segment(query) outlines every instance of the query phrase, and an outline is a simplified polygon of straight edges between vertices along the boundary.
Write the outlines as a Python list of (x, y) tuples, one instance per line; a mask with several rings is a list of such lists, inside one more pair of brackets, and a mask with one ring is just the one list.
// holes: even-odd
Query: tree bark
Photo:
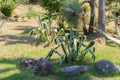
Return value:
[(85, 21), (85, 19), (84, 14), (82, 19), (83, 23), (83, 29), (84, 35), (88, 35), (87, 29)]
[(98, 17), (98, 29), (99, 29), (105, 32), (105, 0), (99, 0), (99, 4)]
[[(105, 0), (99, 0), (99, 4), (98, 17), (98, 29), (104, 32), (105, 32)], [(99, 33), (98, 35), (99, 39), (98, 37), (100, 43), (103, 45), (107, 44), (106, 43), (106, 39)]]
[(93, 30), (94, 24), (95, 12), (95, 0), (90, 0), (89, 3), (91, 8), (90, 19), (89, 30), (89, 34), (93, 34), (94, 33)]

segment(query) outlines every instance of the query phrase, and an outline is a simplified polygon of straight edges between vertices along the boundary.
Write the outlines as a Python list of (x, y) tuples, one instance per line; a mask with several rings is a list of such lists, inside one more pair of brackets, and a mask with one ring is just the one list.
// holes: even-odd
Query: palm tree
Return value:
[(85, 22), (85, 18), (84, 17), (85, 11), (82, 6), (82, 2), (81, 2), (78, 0), (66, 0), (63, 5), (62, 13), (63, 17), (66, 21), (68, 23), (69, 27), (73, 27), (78, 29), (76, 30), (83, 28), (84, 33), (88, 31), (84, 31), (86, 30)]

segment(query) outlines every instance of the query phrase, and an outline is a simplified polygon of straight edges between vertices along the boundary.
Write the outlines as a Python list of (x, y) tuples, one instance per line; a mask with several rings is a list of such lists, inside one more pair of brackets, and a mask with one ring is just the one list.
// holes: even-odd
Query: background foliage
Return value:
[(14, 0), (0, 0), (0, 10), (5, 16), (10, 17), (12, 14), (16, 6)]

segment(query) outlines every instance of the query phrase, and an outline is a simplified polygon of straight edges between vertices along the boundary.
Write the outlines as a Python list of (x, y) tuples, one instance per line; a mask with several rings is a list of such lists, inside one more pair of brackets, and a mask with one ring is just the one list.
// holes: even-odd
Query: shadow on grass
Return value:
[(30, 36), (30, 31), (35, 28), (31, 26), (16, 26), (18, 27), (14, 29), (16, 30), (20, 30), (24, 32), (21, 33), (21, 35), (25, 35)]
[(54, 74), (52, 77), (52, 75), (46, 76), (38, 76), (34, 75), (29, 71), (30, 72), (25, 71), (27, 72), (22, 72), (13, 74), (7, 77), (0, 79), (3, 80), (57, 80), (54, 78)]
[(24, 36), (25, 34), (29, 34), (29, 33), (32, 29), (34, 27), (28, 26), (19, 26), (14, 30), (20, 30), (24, 31), (20, 34), (22, 34), (22, 36), (18, 35), (0, 35), (0, 42), (5, 42), (5, 45), (16, 44), (17, 43), (26, 44), (30, 44), (36, 39), (32, 38), (34, 37)]
[(107, 40), (107, 45), (108, 45), (112, 47), (116, 47), (120, 48), (120, 45), (119, 45), (116, 43), (110, 40)]
[(1, 58), (0, 61), (0, 65), (4, 66), (2, 67), (4, 68), (0, 69), (0, 76), (3, 76), (1, 77), (0, 78), (0, 80), (56, 80), (54, 76), (55, 75), (42, 76), (38, 76), (34, 75), (32, 70), (27, 70), (23, 72), (22, 72), (18, 70), (19, 68), (19, 61), (23, 58), (13, 59), (9, 59)]
[[(19, 59), (16, 59), (14, 60), (14, 59), (5, 59), (5, 58), (0, 58), (0, 65), (4, 67), (2, 69), (0, 69), (0, 76), (3, 76), (3, 78), (0, 78), (0, 80), (26, 80), (26, 78), (28, 78), (30, 76), (31, 77), (32, 74), (30, 72), (27, 72), (27, 71), (26, 72), (20, 72), (20, 71), (18, 71), (16, 72), (16, 70), (18, 70), (19, 67)], [(4, 76), (7, 76), (7, 77), (4, 77)], [(11, 71), (12, 71), (12, 74)], [(14, 71), (15, 71), (15, 72)], [(8, 75), (8, 76), (7, 76)]]
[(13, 68), (9, 69), (1, 69), (0, 71), (1, 75), (2, 73), (10, 71), (15, 69), (16, 68)]
[[(18, 27), (14, 30), (22, 30), (23, 31), (20, 35), (30, 36), (31, 34), (30, 35), (31, 30), (35, 28), (36, 27), (28, 26), (16, 26)], [(48, 43), (45, 43), (46, 41), (43, 41), (39, 38), (36, 39), (31, 43), (36, 46), (43, 44), (44, 44), (44, 42), (45, 44), (44, 47), (47, 47), (51, 44)]]
[[(17, 30), (24, 31), (18, 35), (22, 36), (21, 37), (20, 40), (21, 42), (20, 43), (29, 43), (36, 46), (43, 44), (45, 42), (42, 41), (38, 38), (36, 38), (32, 36), (30, 38), (31, 33), (30, 35), (31, 30), (35, 28), (36, 27), (28, 26), (16, 26), (18, 27), (14, 29)], [(17, 42), (19, 43), (19, 41)]]
[[(37, 44), (41, 44), (44, 42), (40, 42), (39, 39), (35, 39), (34, 37), (30, 37), (30, 31), (35, 27), (29, 26), (16, 26), (18, 27), (14, 29), (16, 30), (20, 30), (23, 31), (23, 32), (17, 35), (0, 35), (0, 42), (5, 42), (5, 45), (13, 45), (18, 43), (21, 44), (31, 44), (36, 45)], [(35, 44), (35, 42), (36, 42), (36, 43)]]
[(11, 59), (1, 58), (0, 59), (0, 63), (2, 64), (6, 63), (7, 64), (14, 64), (18, 63), (18, 60)]
[(30, 75), (31, 78), (30, 71), (29, 73), (27, 72), (19, 72), (21, 73), (16, 73), (9, 76), (1, 79), (2, 80), (29, 80), (27, 79)]
[(0, 38), (0, 42), (5, 42), (5, 45), (10, 45), (19, 43), (22, 44), (33, 44), (31, 43), (35, 41), (36, 40), (32, 37), (21, 36), (13, 35), (1, 35)]

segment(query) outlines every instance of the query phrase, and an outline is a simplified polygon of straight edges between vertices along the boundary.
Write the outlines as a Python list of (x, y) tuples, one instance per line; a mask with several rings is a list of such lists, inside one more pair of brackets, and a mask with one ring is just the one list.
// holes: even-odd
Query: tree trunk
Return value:
[(84, 35), (88, 35), (86, 24), (84, 14), (82, 19), (83, 23), (83, 29)]
[(94, 21), (95, 13), (95, 0), (90, 0), (89, 5), (90, 3), (91, 10), (90, 19), (89, 30), (89, 34), (93, 34)]
[(98, 14), (99, 12), (98, 17), (98, 29), (99, 29), (105, 32), (105, 0), (99, 0), (99, 9)]
[[(99, 0), (99, 4), (98, 17), (98, 29), (104, 32), (105, 32), (105, 0)], [(106, 41), (104, 37), (100, 34), (98, 34), (99, 39), (98, 37), (100, 43), (104, 45), (106, 44)]]

